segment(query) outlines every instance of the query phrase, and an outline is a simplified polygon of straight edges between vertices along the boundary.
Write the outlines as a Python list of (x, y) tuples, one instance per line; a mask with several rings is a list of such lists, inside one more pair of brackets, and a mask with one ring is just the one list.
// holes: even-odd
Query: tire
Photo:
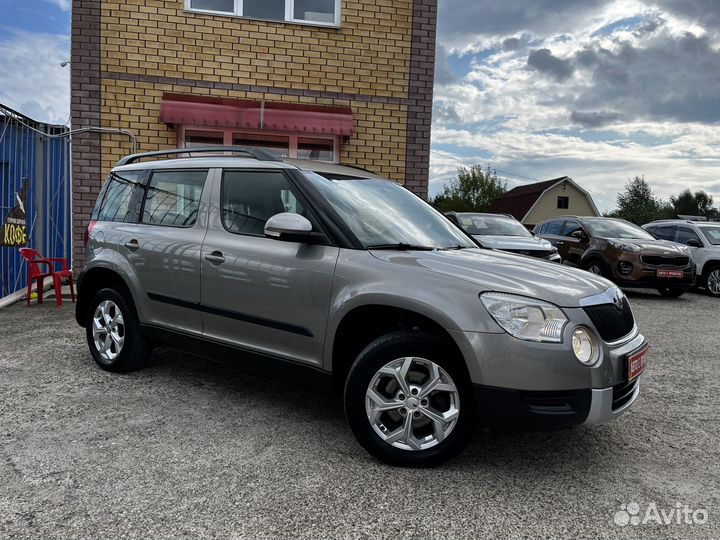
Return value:
[[(434, 335), (417, 331), (398, 331), (381, 337), (366, 347), (352, 365), (345, 383), (344, 403), (347, 420), (357, 440), (370, 454), (389, 464), (413, 467), (428, 467), (437, 465), (457, 455), (467, 444), (472, 434), (475, 410), (472, 388), (467, 370), (461, 359), (448, 354), (447, 344)], [(374, 411), (380, 402), (394, 405), (391, 410)], [(402, 370), (409, 367), (406, 379), (398, 372), (393, 373), (391, 368)], [(428, 383), (432, 379), (438, 382), (434, 387), (441, 389), (431, 391)], [(410, 437), (406, 437), (402, 428), (410, 423)], [(400, 377), (405, 381), (405, 389), (400, 384)], [(409, 390), (411, 394), (406, 396), (403, 391)], [(375, 399), (370, 397), (372, 387)], [(371, 424), (371, 415), (377, 417)], [(387, 434), (380, 435), (384, 428)]]
[(678, 298), (687, 292), (687, 288), (676, 288), (664, 287), (657, 290), (663, 297), (672, 298)]
[(90, 351), (95, 361), (102, 369), (112, 372), (125, 372), (135, 370), (144, 365), (152, 351), (152, 347), (148, 340), (142, 335), (138, 318), (128, 291), (107, 288), (99, 291), (94, 296), (90, 306), (89, 317), (86, 326), (86, 337)]
[(706, 270), (703, 281), (707, 294), (713, 297), (720, 297), (720, 265), (715, 265)]
[(582, 268), (587, 271), (596, 275), (599, 275), (607, 279), (610, 279), (610, 270), (607, 264), (601, 259), (597, 258), (593, 258), (582, 263)]

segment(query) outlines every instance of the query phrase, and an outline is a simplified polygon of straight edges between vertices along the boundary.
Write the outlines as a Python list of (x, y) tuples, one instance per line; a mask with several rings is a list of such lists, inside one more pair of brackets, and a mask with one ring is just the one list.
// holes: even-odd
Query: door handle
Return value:
[(213, 251), (213, 252), (204, 256), (204, 259), (209, 262), (214, 266), (218, 266), (224, 263), (226, 260), (221, 251)]
[(134, 251), (138, 250), (140, 246), (137, 240), (134, 239), (129, 241), (124, 244), (127, 249), (134, 252)]

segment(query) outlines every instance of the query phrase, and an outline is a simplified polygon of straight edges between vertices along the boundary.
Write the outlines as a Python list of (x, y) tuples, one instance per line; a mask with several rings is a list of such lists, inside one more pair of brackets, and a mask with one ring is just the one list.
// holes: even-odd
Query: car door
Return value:
[(553, 220), (546, 223), (543, 228), (542, 238), (548, 240), (553, 246), (557, 247), (558, 251), (564, 262), (566, 258), (566, 251), (564, 241), (562, 234), (565, 220), (561, 219), (562, 220)]
[(138, 223), (125, 223), (117, 229), (118, 251), (126, 258), (135, 288), (143, 323), (158, 325), (193, 334), (202, 335), (202, 315), (196, 308), (200, 302), (200, 253), (207, 226), (207, 202), (203, 199), (204, 188), (208, 174), (208, 169), (175, 170), (152, 170), (148, 180)]
[(317, 222), (305, 201), (300, 197), (286, 172), (280, 169), (218, 171), (214, 182), (208, 234), (202, 247), (202, 296), (204, 331), (206, 337), (253, 351), (320, 366), (335, 267), (340, 250), (332, 245), (295, 243), (264, 237), (265, 222), (273, 215), (284, 212), (298, 213), (308, 218), (317, 231)]
[(702, 272), (704, 263), (706, 258), (706, 251), (705, 244), (696, 231), (690, 227), (684, 226), (678, 226), (675, 235), (674, 241), (687, 246), (690, 250), (692, 259), (698, 267), (698, 272)]
[(569, 219), (564, 222), (563, 230), (562, 251), (561, 255), (568, 264), (575, 266), (580, 266), (582, 259), (590, 244), (590, 239), (584, 229), (578, 221), (573, 219)]

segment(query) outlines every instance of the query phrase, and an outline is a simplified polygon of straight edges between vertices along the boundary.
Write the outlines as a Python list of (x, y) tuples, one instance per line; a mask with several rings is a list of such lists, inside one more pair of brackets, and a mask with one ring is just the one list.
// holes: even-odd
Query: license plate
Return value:
[(657, 277), (662, 278), (683, 278), (685, 274), (681, 271), (671, 270), (657, 270)]
[(631, 381), (643, 373), (647, 366), (647, 362), (649, 350), (649, 347), (645, 347), (644, 349), (632, 355), (628, 359), (628, 381)]

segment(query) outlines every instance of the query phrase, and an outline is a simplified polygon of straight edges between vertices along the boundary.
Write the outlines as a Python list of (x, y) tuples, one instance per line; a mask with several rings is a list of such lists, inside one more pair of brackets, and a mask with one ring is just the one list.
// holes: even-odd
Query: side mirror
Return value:
[(576, 230), (572, 232), (571, 236), (576, 239), (578, 240), (582, 240), (586, 239), (586, 235), (584, 231), (580, 230)]
[(312, 225), (308, 219), (298, 214), (292, 213), (279, 213), (269, 218), (265, 224), (264, 231), (266, 237), (282, 241), (304, 243), (311, 243), (317, 240), (322, 234), (312, 232)]
[(692, 247), (699, 248), (703, 247), (702, 243), (699, 240), (695, 239), (689, 239), (686, 243), (687, 246)]

